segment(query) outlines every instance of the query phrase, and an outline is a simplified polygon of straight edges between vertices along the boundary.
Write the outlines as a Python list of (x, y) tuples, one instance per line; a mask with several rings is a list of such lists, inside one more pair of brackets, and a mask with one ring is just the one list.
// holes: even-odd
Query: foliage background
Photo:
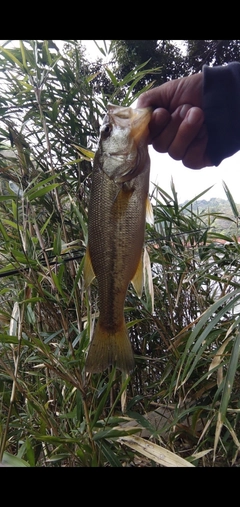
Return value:
[[(84, 367), (90, 335), (97, 313), (97, 284), (84, 291), (82, 271), (87, 239), (87, 214), (92, 164), (100, 124), (108, 101), (129, 106), (143, 90), (167, 80), (200, 70), (203, 63), (216, 64), (239, 58), (239, 41), (185, 41), (185, 54), (171, 41), (112, 41), (109, 50), (114, 60), (106, 67), (99, 58), (95, 63), (88, 62), (81, 41), (66, 40), (63, 52), (52, 40), (6, 41), (0, 49), (0, 296), (0, 442), (0, 460), (3, 466), (60, 467), (79, 466), (239, 466), (239, 296), (239, 211), (227, 185), (225, 191), (229, 206), (227, 213), (199, 204), (203, 196), (199, 195), (187, 203), (179, 203), (173, 181), (170, 195), (157, 186), (152, 196), (155, 224), (146, 228), (146, 243), (152, 266), (155, 300), (153, 313), (148, 290), (140, 301), (130, 286), (127, 297), (125, 313), (137, 366), (129, 379), (113, 369), (98, 375), (86, 376)], [(216, 225), (219, 217), (231, 226), (221, 231)], [(105, 54), (108, 50), (104, 40), (100, 52)]]

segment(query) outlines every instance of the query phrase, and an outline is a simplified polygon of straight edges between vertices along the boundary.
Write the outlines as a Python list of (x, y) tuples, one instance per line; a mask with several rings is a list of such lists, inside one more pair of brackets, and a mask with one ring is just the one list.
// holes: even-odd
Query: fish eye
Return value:
[(111, 130), (111, 125), (109, 124), (103, 124), (101, 127), (101, 135), (105, 140), (110, 135), (112, 128)]

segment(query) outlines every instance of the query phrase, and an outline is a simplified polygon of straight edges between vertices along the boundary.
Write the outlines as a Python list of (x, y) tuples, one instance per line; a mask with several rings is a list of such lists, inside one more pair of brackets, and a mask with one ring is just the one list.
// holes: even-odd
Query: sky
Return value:
[[(178, 194), (179, 203), (192, 199), (197, 195), (212, 185), (214, 187), (202, 197), (208, 200), (213, 197), (218, 197), (226, 199), (226, 195), (223, 188), (222, 181), (225, 181), (236, 203), (240, 203), (240, 152), (226, 159), (217, 167), (210, 167), (199, 170), (192, 170), (184, 167), (181, 161), (175, 161), (167, 154), (163, 154), (157, 153), (150, 145), (149, 150), (151, 160), (150, 181), (150, 192), (153, 188), (153, 183), (157, 183), (162, 189), (171, 194), (170, 186), (171, 176), (173, 179), (175, 187)], [(87, 52), (87, 56), (91, 61), (98, 57), (104, 58), (93, 40), (82, 40)], [(96, 40), (99, 46), (104, 48), (103, 40)], [(58, 47), (61, 48), (62, 41), (56, 40)], [(109, 57), (108, 56), (102, 60), (107, 63)], [(5, 41), (0, 41), (1, 44)], [(107, 45), (110, 42), (106, 41)]]
[[(227, 185), (236, 203), (240, 203), (240, 152), (226, 159), (217, 167), (209, 167), (199, 170), (194, 170), (186, 168), (181, 161), (175, 161), (167, 154), (161, 154), (157, 152), (150, 146), (149, 151), (151, 160), (150, 181), (157, 184), (171, 195), (170, 182), (172, 176), (176, 190), (178, 194), (178, 198), (180, 203), (193, 198), (203, 191), (212, 186), (214, 187), (201, 197), (208, 200), (214, 197), (226, 198), (222, 183), (224, 181)], [(89, 58), (93, 59), (102, 55), (93, 40), (84, 40), (82, 41), (86, 48)], [(103, 40), (97, 40), (98, 46), (103, 47)], [(150, 189), (155, 188), (151, 184)]]
[(214, 197), (227, 199), (222, 183), (224, 181), (227, 185), (236, 203), (240, 203), (240, 152), (222, 161), (218, 167), (209, 167), (198, 170), (193, 170), (185, 167), (181, 161), (175, 161), (167, 154), (163, 154), (157, 153), (151, 146), (149, 149), (151, 161), (150, 179), (152, 183), (156, 183), (167, 192), (171, 195), (170, 186), (171, 176), (178, 194), (178, 199), (180, 203), (184, 202), (193, 198), (211, 186), (214, 187), (200, 198), (208, 200)]

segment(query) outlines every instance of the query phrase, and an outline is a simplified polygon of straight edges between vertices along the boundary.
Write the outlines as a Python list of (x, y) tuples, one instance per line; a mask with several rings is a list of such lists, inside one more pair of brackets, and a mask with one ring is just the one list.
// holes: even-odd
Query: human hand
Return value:
[(155, 150), (161, 153), (168, 152), (171, 157), (176, 160), (181, 160), (185, 166), (194, 169), (200, 169), (204, 167), (213, 165), (210, 160), (206, 152), (208, 140), (207, 130), (204, 121), (204, 113), (202, 109), (203, 79), (202, 73), (198, 73), (187, 77), (169, 81), (140, 95), (137, 105), (138, 108), (147, 107), (153, 107), (152, 117), (149, 125), (150, 137), (149, 142)]

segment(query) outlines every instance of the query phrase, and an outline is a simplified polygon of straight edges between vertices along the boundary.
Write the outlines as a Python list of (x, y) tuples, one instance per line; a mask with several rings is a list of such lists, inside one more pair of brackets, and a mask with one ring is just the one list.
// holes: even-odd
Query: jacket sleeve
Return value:
[(228, 157), (240, 150), (240, 63), (234, 62), (227, 65), (213, 67), (203, 66), (204, 79), (203, 92), (203, 108), (205, 116), (205, 122), (207, 127), (209, 139), (207, 149), (208, 155), (214, 165), (218, 166), (223, 159)]

